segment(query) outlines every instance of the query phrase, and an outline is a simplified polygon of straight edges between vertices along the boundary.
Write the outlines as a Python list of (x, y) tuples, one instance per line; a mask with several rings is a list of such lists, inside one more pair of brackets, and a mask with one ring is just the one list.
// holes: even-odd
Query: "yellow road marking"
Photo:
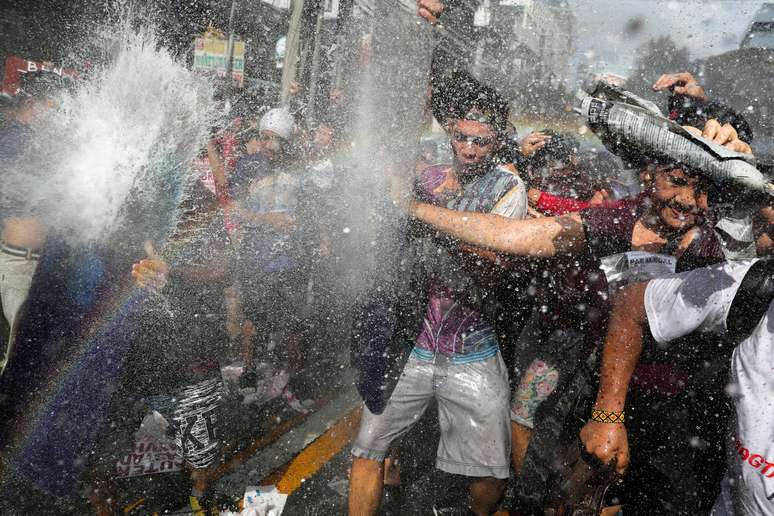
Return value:
[(278, 491), (289, 495), (300, 487), (304, 479), (311, 477), (346, 446), (354, 437), (358, 429), (362, 408), (359, 407), (342, 418), (328, 430), (303, 450), (288, 464), (262, 481), (260, 485), (276, 485)]
[[(274, 427), (266, 434), (259, 437), (254, 440), (247, 446), (236, 453), (223, 463), (217, 467), (213, 468), (205, 474), (204, 480), (210, 483), (215, 482), (230, 472), (235, 468), (249, 460), (256, 452), (270, 445), (291, 430), (305, 421), (310, 416), (303, 414), (298, 414)], [(325, 406), (329, 400), (322, 400), (318, 408)]]
[(131, 503), (123, 508), (123, 513), (128, 515), (131, 511), (145, 503), (145, 498), (143, 497)]

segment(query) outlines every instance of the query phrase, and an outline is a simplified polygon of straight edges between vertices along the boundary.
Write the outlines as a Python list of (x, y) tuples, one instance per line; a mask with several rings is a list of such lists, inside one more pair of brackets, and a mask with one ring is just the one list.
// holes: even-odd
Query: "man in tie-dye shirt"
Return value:
[[(490, 514), (496, 507), (509, 474), (510, 434), (508, 380), (493, 322), (497, 314), (493, 288), (500, 282), (504, 270), (496, 256), (471, 248), (463, 248), (446, 239), (428, 235), (413, 242), (420, 248), (425, 294), (424, 317), (410, 356), (383, 412), (377, 415), (364, 406), (359, 434), (352, 450), (354, 459), (350, 481), (349, 514), (374, 514), (381, 498), (385, 454), (392, 443), (405, 434), (420, 417), (433, 398), (437, 399), (441, 432), (436, 467), (445, 472), (470, 477), (471, 508), (475, 514)], [(525, 185), (513, 166), (499, 163), (496, 157), (505, 135), (508, 107), (495, 91), (477, 84), (471, 84), (455, 104), (445, 125), (452, 141), (454, 164), (427, 167), (420, 175), (417, 184), (417, 195), (438, 205), (453, 209), (496, 213), (507, 217), (524, 218), (528, 212)]]

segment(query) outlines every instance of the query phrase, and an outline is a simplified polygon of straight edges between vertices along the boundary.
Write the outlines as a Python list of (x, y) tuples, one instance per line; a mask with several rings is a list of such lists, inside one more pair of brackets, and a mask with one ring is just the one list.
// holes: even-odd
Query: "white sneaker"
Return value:
[(287, 404), (295, 411), (301, 414), (308, 414), (312, 411), (307, 407), (314, 402), (311, 400), (306, 400), (302, 401), (297, 398), (288, 385), (286, 385), (282, 392), (282, 394)]

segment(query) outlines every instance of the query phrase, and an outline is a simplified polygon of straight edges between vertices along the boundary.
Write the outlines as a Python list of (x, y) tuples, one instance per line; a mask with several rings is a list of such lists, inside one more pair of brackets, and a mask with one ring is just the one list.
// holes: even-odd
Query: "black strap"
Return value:
[(738, 342), (748, 337), (759, 323), (768, 310), (769, 305), (774, 297), (774, 259), (764, 259), (753, 264), (745, 276), (732, 302), (727, 319), (727, 329), (734, 342)]

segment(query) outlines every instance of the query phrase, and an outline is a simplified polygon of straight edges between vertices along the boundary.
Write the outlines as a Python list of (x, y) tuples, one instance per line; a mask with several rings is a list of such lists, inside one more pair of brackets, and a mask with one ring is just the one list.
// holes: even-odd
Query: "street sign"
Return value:
[[(193, 70), (206, 73), (213, 73), (218, 77), (225, 77), (227, 65), (227, 58), (228, 40), (223, 38), (204, 36), (195, 39), (194, 48), (194, 57)], [(241, 88), (244, 83), (245, 45), (245, 41), (234, 41), (232, 68), (232, 78)]]
[(75, 78), (78, 74), (75, 70), (61, 67), (50, 62), (33, 61), (18, 56), (10, 55), (6, 57), (3, 72), (2, 88), (1, 92), (4, 97), (14, 97), (20, 86), (21, 75), (29, 72), (46, 71)]

